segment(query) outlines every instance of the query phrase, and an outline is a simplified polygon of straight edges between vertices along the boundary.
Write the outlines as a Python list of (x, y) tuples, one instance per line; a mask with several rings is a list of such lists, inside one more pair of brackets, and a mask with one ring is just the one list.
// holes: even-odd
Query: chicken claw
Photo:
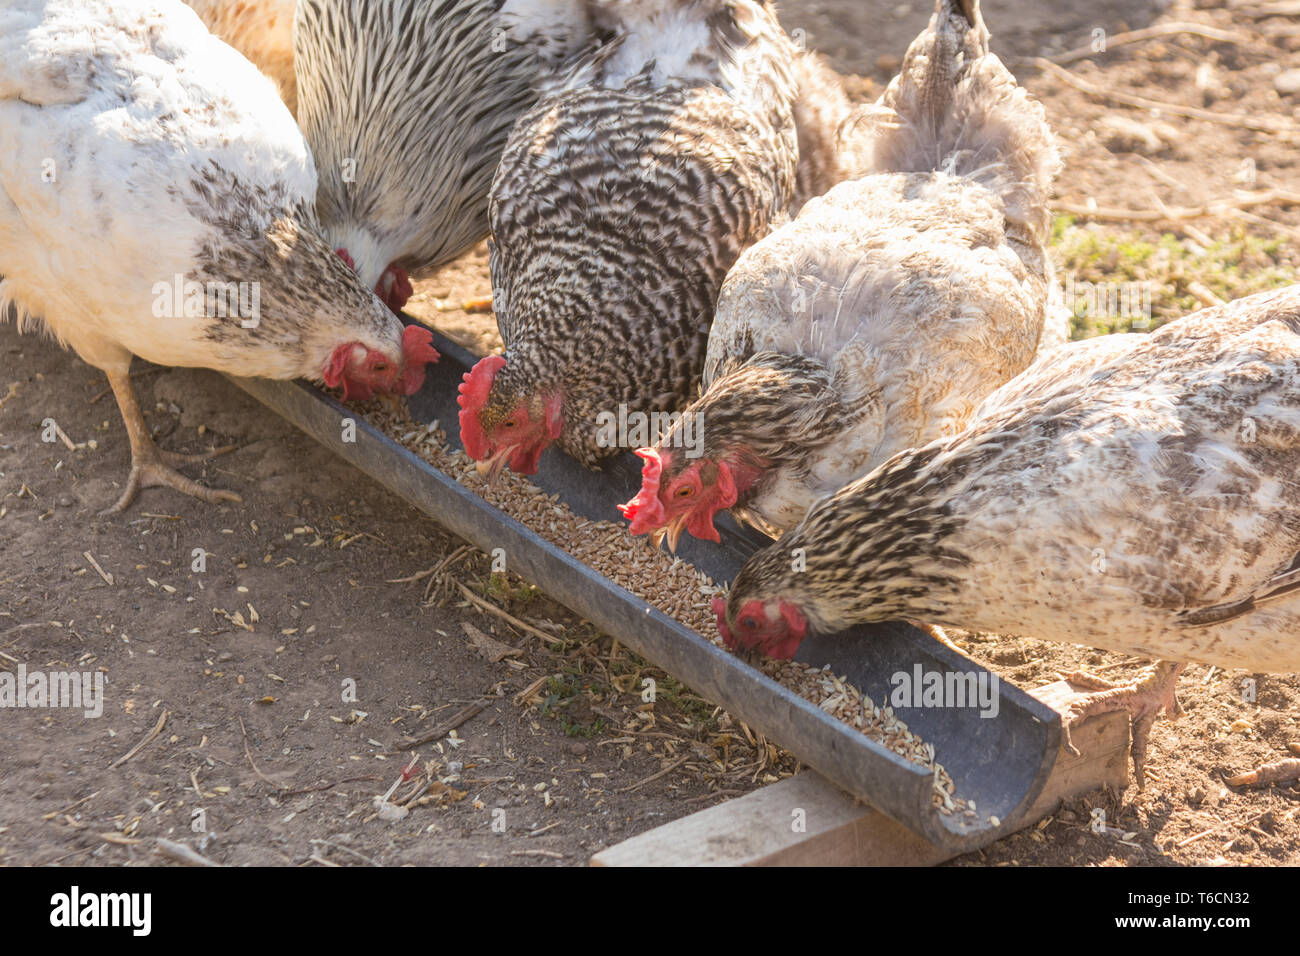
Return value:
[(1075, 672), (1065, 676), (1068, 683), (1093, 691), (1071, 704), (1064, 723), (1064, 745), (1074, 755), (1080, 754), (1072, 742), (1070, 732), (1073, 726), (1092, 716), (1115, 711), (1126, 711), (1132, 719), (1132, 740), (1130, 750), (1136, 782), (1141, 789), (1144, 784), (1144, 770), (1150, 733), (1157, 715), (1164, 709), (1170, 719), (1176, 719), (1183, 714), (1176, 696), (1176, 680), (1187, 664), (1167, 661), (1160, 661), (1145, 670), (1141, 676), (1128, 684), (1116, 684), (1086, 672)]
[(106, 513), (122, 512), (131, 504), (140, 490), (149, 487), (169, 487), (210, 503), (225, 501), (243, 501), (239, 495), (230, 491), (207, 488), (177, 472), (174, 466), (202, 461), (233, 450), (234, 446), (227, 446), (196, 455), (188, 455), (161, 451), (149, 436), (127, 372), (115, 369), (106, 373), (122, 413), (130, 444), (132, 465), (125, 489), (118, 500)]

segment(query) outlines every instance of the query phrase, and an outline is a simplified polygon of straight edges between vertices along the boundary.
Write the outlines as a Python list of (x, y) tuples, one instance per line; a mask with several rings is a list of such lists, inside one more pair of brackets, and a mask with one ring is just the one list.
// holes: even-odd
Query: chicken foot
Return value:
[(1176, 695), (1176, 680), (1185, 667), (1185, 663), (1158, 661), (1132, 682), (1125, 684), (1116, 684), (1086, 672), (1070, 673), (1065, 679), (1071, 684), (1093, 691), (1071, 704), (1064, 723), (1064, 744), (1071, 753), (1079, 755), (1070, 738), (1071, 727), (1092, 716), (1115, 711), (1125, 711), (1130, 715), (1132, 723), (1132, 740), (1130, 750), (1136, 781), (1140, 789), (1144, 784), (1144, 770), (1151, 729), (1158, 714), (1164, 709), (1170, 719), (1176, 719), (1183, 714)]
[(227, 446), (196, 455), (187, 455), (160, 450), (149, 435), (128, 374), (124, 372), (105, 371), (123, 417), (130, 445), (132, 464), (126, 487), (110, 512), (121, 512), (129, 506), (141, 489), (149, 487), (169, 487), (210, 503), (242, 500), (238, 494), (230, 491), (205, 487), (175, 471), (175, 466), (202, 461), (233, 450), (233, 446)]

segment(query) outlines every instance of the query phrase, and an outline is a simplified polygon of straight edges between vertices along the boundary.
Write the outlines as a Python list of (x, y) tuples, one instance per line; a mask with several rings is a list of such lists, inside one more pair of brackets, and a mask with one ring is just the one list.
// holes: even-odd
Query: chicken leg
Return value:
[(1070, 736), (1070, 727), (1094, 715), (1116, 711), (1126, 711), (1132, 719), (1132, 740), (1130, 750), (1136, 781), (1140, 789), (1144, 784), (1144, 769), (1151, 728), (1159, 711), (1164, 710), (1170, 719), (1176, 719), (1183, 714), (1176, 697), (1176, 680), (1187, 664), (1159, 660), (1135, 680), (1127, 684), (1116, 684), (1086, 672), (1070, 673), (1066, 678), (1069, 683), (1094, 691), (1071, 704), (1064, 727), (1066, 748), (1076, 755), (1080, 752), (1073, 746)]
[(230, 491), (207, 488), (177, 472), (173, 466), (205, 460), (232, 450), (233, 445), (196, 455), (185, 455), (161, 451), (149, 435), (131, 383), (128, 370), (105, 371), (123, 417), (130, 444), (132, 463), (126, 487), (119, 499), (109, 511), (120, 512), (129, 506), (141, 489), (149, 487), (169, 487), (210, 503), (242, 500), (238, 494)]

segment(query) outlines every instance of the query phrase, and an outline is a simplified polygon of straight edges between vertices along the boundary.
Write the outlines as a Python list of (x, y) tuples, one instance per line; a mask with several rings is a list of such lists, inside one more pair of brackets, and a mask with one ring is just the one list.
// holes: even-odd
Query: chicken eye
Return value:
[(757, 620), (751, 616), (746, 616), (741, 618), (740, 623), (741, 627), (746, 630), (753, 631), (757, 629), (759, 625)]
[(383, 362), (379, 362), (374, 367), (374, 371), (378, 372), (382, 372), (387, 371), (388, 365)]
[(693, 488), (690, 486), (683, 486), (675, 491), (675, 497), (683, 499), (689, 497), (693, 494)]
[(506, 429), (514, 429), (517, 425), (517, 421), (512, 418), (503, 423), (502, 427)]

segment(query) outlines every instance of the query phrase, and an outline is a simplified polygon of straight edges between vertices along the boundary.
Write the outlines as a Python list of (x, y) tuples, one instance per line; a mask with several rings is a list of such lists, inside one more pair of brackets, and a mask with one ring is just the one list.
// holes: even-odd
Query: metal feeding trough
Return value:
[[(232, 382), (453, 532), (484, 551), (504, 547), (514, 572), (792, 752), (803, 763), (938, 846), (958, 852), (974, 849), (1011, 830), (1042, 788), (1056, 760), (1061, 730), (1059, 714), (1014, 686), (997, 684), (997, 716), (981, 716), (979, 707), (894, 706), (911, 730), (936, 746), (937, 758), (953, 776), (958, 794), (976, 802), (980, 822), (998, 816), (998, 827), (941, 815), (933, 809), (931, 774), (839, 721), (567, 554), (403, 447), (332, 398), (304, 383), (232, 378)], [(907, 623), (889, 622), (803, 642), (797, 658), (849, 678), (881, 706), (890, 701), (891, 675), (955, 671), (992, 681), (987, 671)], [(572, 511), (592, 519), (620, 520), (614, 505), (630, 498), (640, 485), (640, 461), (627, 453), (603, 471), (593, 473), (553, 448), (544, 454), (534, 482), (548, 493), (557, 493)], [(456, 388), (477, 357), (435, 333), (440, 362), (430, 370), (423, 390), (409, 400), (416, 421), (440, 421), (458, 448)], [(683, 538), (678, 553), (720, 583), (731, 580), (749, 555), (770, 541), (720, 515), (720, 545)], [(341, 418), (356, 419), (355, 442), (341, 442)]]

